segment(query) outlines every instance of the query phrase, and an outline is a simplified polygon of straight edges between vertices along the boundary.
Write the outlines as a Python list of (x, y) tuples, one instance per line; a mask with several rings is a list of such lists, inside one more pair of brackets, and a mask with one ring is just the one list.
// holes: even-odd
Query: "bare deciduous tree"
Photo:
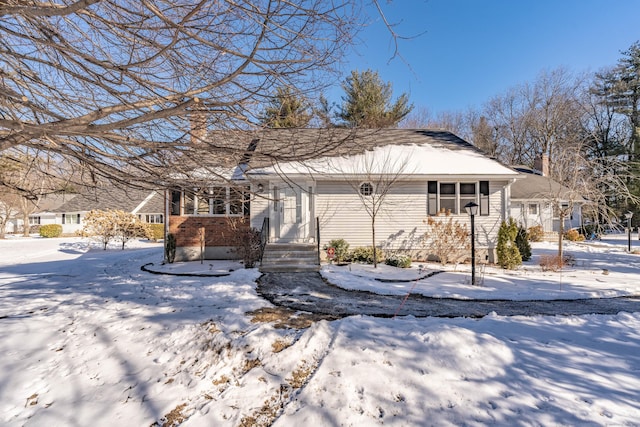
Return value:
[(5, 239), (6, 228), (10, 220), (14, 218), (19, 214), (19, 210), (20, 198), (15, 193), (4, 191), (0, 196), (0, 239)]
[(347, 168), (340, 168), (341, 172), (352, 178), (348, 182), (358, 196), (363, 208), (370, 219), (371, 235), (373, 251), (373, 265), (377, 268), (377, 255), (378, 247), (376, 237), (376, 221), (381, 213), (392, 205), (388, 199), (392, 188), (396, 186), (403, 175), (412, 173), (408, 170), (409, 155), (396, 156), (393, 152), (393, 146), (383, 146), (354, 157), (354, 162)]
[[(308, 91), (321, 88), (331, 82), (327, 77), (350, 44), (360, 23), (359, 0), (324, 1), (304, 0), (294, 2), (271, 0), (210, 1), (166, 0), (63, 0), (51, 2), (26, 2), (8, 0), (0, 4), (0, 152), (13, 148), (30, 148), (70, 162), (76, 170), (75, 177), (95, 182), (103, 178), (139, 185), (169, 179), (170, 166), (187, 152), (197, 159), (205, 152), (223, 159), (247, 149), (206, 139), (206, 129), (248, 128), (255, 123), (260, 107), (276, 86), (291, 86)], [(200, 124), (199, 132), (192, 132), (193, 123)]]

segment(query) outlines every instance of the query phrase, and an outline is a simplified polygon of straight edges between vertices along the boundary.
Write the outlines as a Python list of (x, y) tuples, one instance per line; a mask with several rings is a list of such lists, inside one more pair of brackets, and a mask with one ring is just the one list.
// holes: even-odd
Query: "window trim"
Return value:
[[(250, 215), (250, 188), (246, 186), (217, 185), (206, 188), (203, 193), (200, 189), (196, 188), (190, 191), (181, 191), (180, 196), (181, 203), (180, 208), (181, 216), (222, 217), (245, 217)], [(205, 206), (201, 202), (206, 198), (208, 202), (208, 209), (206, 213), (198, 211)], [(224, 213), (216, 213), (218, 207), (224, 204)], [(231, 197), (237, 194), (241, 198), (237, 200)], [(233, 213), (235, 207), (241, 212)], [(224, 192), (219, 192), (216, 190), (224, 190)]]
[[(479, 204), (480, 208), (479, 213), (480, 216), (488, 216), (490, 211), (489, 202), (489, 181), (484, 180), (480, 181), (455, 181), (445, 180), (441, 181), (431, 180), (427, 182), (427, 216), (434, 216), (440, 214), (444, 210), (442, 201), (444, 200), (450, 205), (453, 200), (453, 205), (450, 214), (455, 215), (465, 214), (464, 205), (471, 201)], [(461, 191), (462, 187), (473, 183), (474, 189), (474, 194), (468, 192), (463, 194)], [(449, 186), (454, 184), (453, 193), (442, 193), (443, 185)]]

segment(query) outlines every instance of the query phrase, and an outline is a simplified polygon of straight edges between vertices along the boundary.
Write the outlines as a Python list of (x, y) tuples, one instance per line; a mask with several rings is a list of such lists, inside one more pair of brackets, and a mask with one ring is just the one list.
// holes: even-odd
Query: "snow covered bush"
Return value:
[(39, 232), (41, 237), (49, 238), (53, 238), (58, 237), (62, 234), (63, 228), (62, 230), (62, 225), (58, 224), (47, 224), (40, 226)]
[(409, 268), (412, 262), (411, 257), (405, 254), (393, 254), (386, 258), (385, 263), (390, 266), (402, 268)]

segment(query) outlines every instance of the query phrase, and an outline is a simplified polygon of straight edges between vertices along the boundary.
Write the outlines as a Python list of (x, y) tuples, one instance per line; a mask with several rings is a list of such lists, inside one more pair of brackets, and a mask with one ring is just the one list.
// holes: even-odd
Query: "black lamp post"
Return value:
[(631, 252), (631, 219), (633, 215), (634, 214), (630, 211), (625, 214), (625, 218), (627, 219), (628, 235), (628, 252)]
[(464, 207), (466, 211), (470, 216), (471, 232), (471, 269), (472, 267), (471, 276), (471, 284), (474, 285), (476, 284), (475, 275), (475, 227), (474, 220), (477, 213), (478, 208), (478, 204), (474, 202), (468, 202)]

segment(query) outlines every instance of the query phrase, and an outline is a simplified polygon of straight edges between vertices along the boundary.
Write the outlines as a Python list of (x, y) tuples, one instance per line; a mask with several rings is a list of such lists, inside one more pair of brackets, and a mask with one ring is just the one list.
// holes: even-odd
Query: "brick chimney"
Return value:
[(549, 157), (545, 152), (545, 154), (538, 155), (534, 161), (534, 169), (539, 170), (537, 171), (541, 172), (542, 176), (548, 176), (549, 174)]

